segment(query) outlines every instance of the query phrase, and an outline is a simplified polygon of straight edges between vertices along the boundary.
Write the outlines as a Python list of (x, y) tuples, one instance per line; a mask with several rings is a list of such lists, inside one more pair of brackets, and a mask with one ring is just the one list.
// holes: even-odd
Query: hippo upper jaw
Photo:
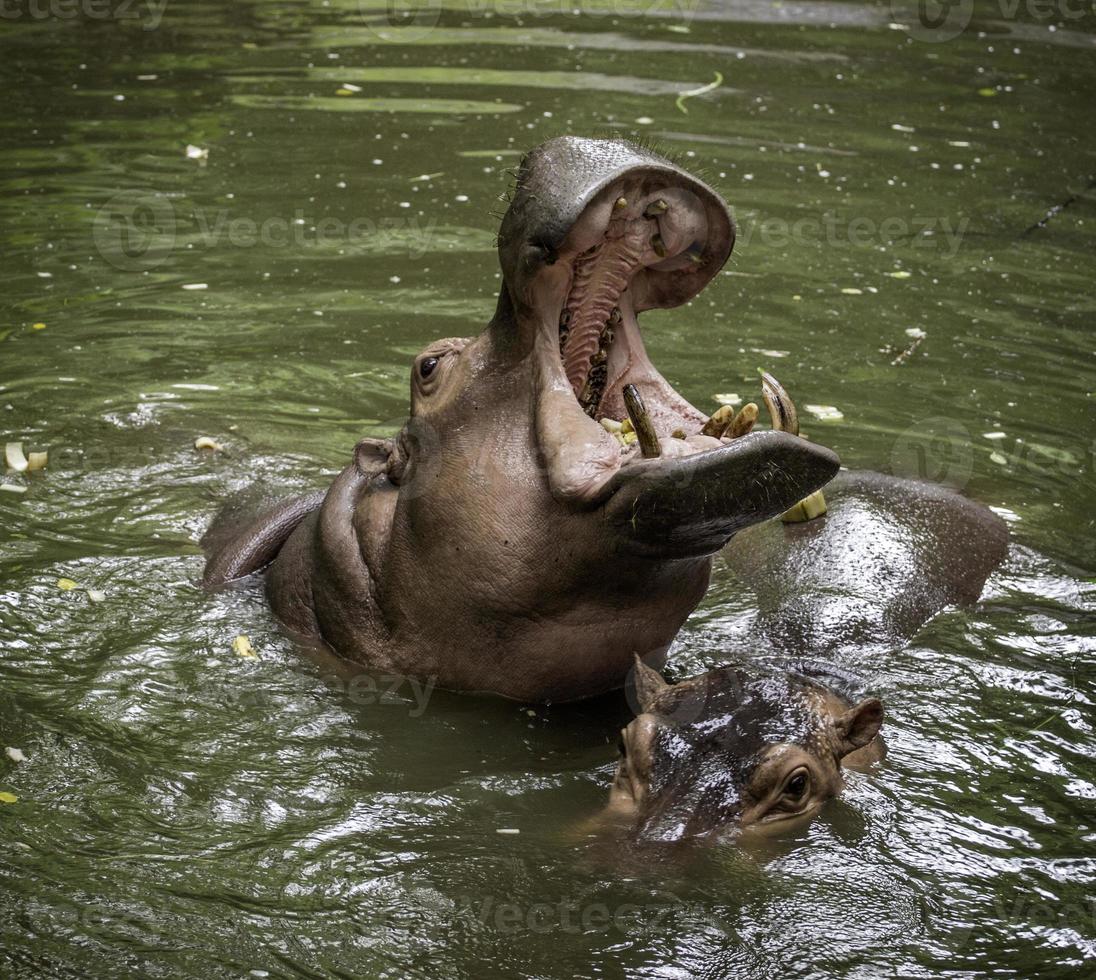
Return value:
[[(637, 318), (646, 309), (680, 305), (695, 296), (724, 264), (733, 246), (734, 224), (717, 194), (671, 164), (623, 144), (567, 139), (548, 143), (523, 164), (516, 195), (504, 223), (500, 250), (511, 314), (500, 326), (516, 335), (518, 350), (532, 356), (536, 439), (552, 496), (567, 506), (600, 510), (631, 551), (655, 557), (700, 557), (717, 552), (738, 529), (779, 514), (830, 480), (840, 467), (833, 452), (781, 433), (758, 433), (731, 442), (699, 434), (707, 417), (674, 390), (648, 359)], [(644, 458), (637, 444), (625, 449), (600, 422), (628, 418), (623, 395), (626, 385), (639, 391), (652, 425), (661, 459)], [(577, 200), (564, 200), (546, 175), (577, 157), (590, 181), (576, 190)]]

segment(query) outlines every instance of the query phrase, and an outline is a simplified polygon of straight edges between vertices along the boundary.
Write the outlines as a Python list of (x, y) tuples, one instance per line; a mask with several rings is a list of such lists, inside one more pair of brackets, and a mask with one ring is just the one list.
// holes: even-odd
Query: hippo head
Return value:
[[(536, 486), (547, 490), (558, 513), (594, 515), (582, 536), (601, 539), (601, 550), (660, 558), (711, 556), (739, 529), (776, 515), (829, 480), (840, 466), (833, 452), (783, 432), (764, 430), (733, 440), (699, 434), (707, 418), (674, 390), (647, 358), (637, 318), (644, 310), (680, 306), (696, 296), (726, 262), (734, 243), (734, 224), (722, 200), (709, 187), (658, 155), (629, 143), (562, 137), (544, 143), (521, 160), (513, 194), (499, 233), (499, 252), (503, 281), (495, 315), (482, 335), (470, 340), (442, 339), (421, 352), (412, 370), (412, 417), (388, 476), (405, 482), (420, 469), (413, 524), (427, 534), (442, 534), (479, 499), (482, 511), (473, 515), (476, 531), (513, 540), (500, 525), (499, 494), (525, 496)], [(658, 446), (654, 453), (623, 445), (601, 422), (626, 419), (625, 386), (634, 386), (645, 405)], [(549, 519), (546, 502), (527, 508), (531, 517)]]
[(810, 817), (843, 787), (842, 760), (866, 762), (881, 756), (882, 704), (872, 697), (853, 704), (836, 688), (804, 673), (748, 674), (734, 667), (723, 667), (672, 685), (637, 658), (635, 690), (641, 713), (622, 731), (620, 758), (611, 791), (610, 810), (629, 819), (638, 841), (669, 841), (716, 837), (743, 828), (769, 829)]

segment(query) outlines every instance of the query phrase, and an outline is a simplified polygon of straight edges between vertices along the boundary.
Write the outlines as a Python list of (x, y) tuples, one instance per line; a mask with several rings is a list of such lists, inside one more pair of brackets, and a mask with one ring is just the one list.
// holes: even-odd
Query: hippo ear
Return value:
[(365, 476), (372, 476), (384, 471), (387, 467), (394, 448), (393, 440), (372, 438), (362, 438), (355, 447), (354, 454), (355, 464), (360, 473)]
[(883, 706), (878, 698), (870, 698), (862, 701), (837, 718), (835, 722), (835, 728), (841, 744), (841, 756), (847, 754), (868, 744), (879, 732), (883, 719)]
[(637, 702), (642, 712), (648, 711), (659, 694), (670, 686), (656, 670), (645, 664), (638, 654), (635, 657), (634, 679)]

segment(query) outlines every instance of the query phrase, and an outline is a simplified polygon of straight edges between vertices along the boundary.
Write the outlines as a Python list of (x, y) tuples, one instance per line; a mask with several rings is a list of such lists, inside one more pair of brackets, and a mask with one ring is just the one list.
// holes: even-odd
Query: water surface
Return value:
[[(1094, 508), (1096, 41), (1094, 17), (1045, 19), (978, 1), (970, 28), (950, 41), (925, 36), (911, 12), (879, 3), (446, 3), (396, 17), (382, 0), (171, 2), (101, 18), (19, 14), (2, 22), (0, 365), (1, 435), (50, 452), (50, 467), (0, 495), (0, 745), (22, 748), (27, 762), (0, 757), (0, 842), (0, 960), (5, 976), (818, 976), (1088, 976), (1096, 959)], [(855, 663), (887, 702), (890, 757), (803, 831), (766, 848), (715, 848), (682, 865), (615, 867), (581, 829), (605, 798), (624, 706), (534, 707), (411, 690), (345, 689), (282, 637), (256, 592), (202, 593), (197, 539), (224, 497), (256, 480), (288, 491), (325, 486), (361, 435), (393, 432), (406, 410), (409, 359), (431, 339), (481, 330), (498, 289), (494, 236), (510, 171), (525, 147), (562, 132), (642, 137), (707, 177), (736, 208), (741, 238), (726, 272), (690, 307), (644, 318), (651, 358), (693, 403), (713, 410), (716, 395), (756, 398), (756, 367), (771, 368), (801, 403), (837, 407), (843, 418), (804, 424), (850, 464), (953, 482), (1009, 519), (1013, 553), (976, 608), (942, 614), (907, 648)], [(670, 656), (681, 674), (748, 655), (749, 591), (720, 566), (711, 591)], [(248, 634), (260, 659), (241, 660), (230, 644)], [(199, 434), (223, 442), (224, 453), (196, 453)]]

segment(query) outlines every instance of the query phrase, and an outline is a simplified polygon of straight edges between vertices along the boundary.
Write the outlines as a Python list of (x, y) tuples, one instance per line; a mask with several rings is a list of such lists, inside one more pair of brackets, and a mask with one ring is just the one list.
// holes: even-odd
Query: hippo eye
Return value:
[(805, 769), (800, 769), (789, 779), (785, 786), (784, 795), (793, 800), (800, 800), (805, 794), (809, 787), (809, 775)]
[(427, 357), (420, 362), (419, 369), (420, 377), (424, 379), (428, 378), (436, 368), (440, 360), (436, 357)]

